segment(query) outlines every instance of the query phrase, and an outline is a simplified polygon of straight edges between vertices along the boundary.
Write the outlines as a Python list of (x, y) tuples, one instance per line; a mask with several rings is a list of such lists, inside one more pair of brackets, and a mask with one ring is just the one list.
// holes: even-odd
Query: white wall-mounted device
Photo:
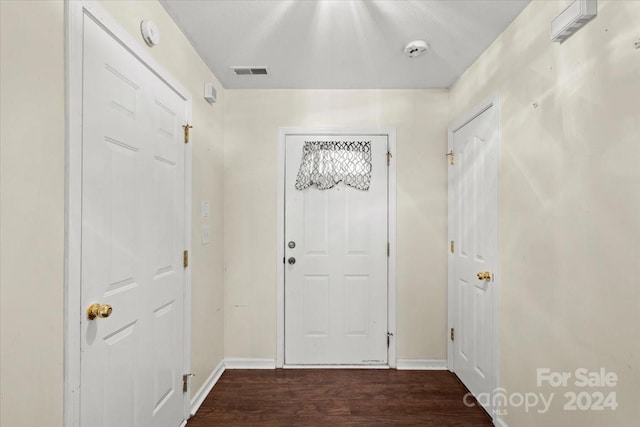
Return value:
[(551, 22), (551, 40), (554, 42), (562, 42), (579, 30), (583, 26), (597, 15), (597, 0), (576, 0)]
[(204, 99), (210, 104), (216, 103), (217, 99), (217, 92), (213, 84), (209, 83), (205, 83), (204, 88)]
[(201, 244), (204, 245), (210, 244), (210, 227), (206, 226), (207, 227), (203, 227), (201, 231)]
[(428, 45), (426, 41), (422, 40), (415, 40), (410, 42), (405, 46), (404, 51), (410, 58), (413, 58), (419, 56), (428, 50)]
[(210, 208), (209, 201), (205, 200), (204, 200), (202, 201), (201, 202), (201, 217), (204, 218), (208, 218), (210, 213)]
[(160, 40), (160, 34), (159, 30), (157, 26), (153, 21), (149, 20), (143, 20), (140, 25), (141, 34), (146, 43), (151, 47), (152, 47), (158, 44)]

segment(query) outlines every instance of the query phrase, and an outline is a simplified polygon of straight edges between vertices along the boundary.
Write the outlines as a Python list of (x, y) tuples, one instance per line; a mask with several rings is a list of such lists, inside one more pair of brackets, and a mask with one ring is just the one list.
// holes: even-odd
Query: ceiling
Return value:
[[(163, 5), (225, 88), (271, 89), (276, 88), (321, 89), (422, 88), (448, 88), (497, 37), (528, 4), (530, 0), (321, 0), (316, 1), (288, 0), (160, 0)], [(410, 58), (404, 53), (405, 45), (416, 38), (428, 41), (429, 50), (420, 57)], [(269, 75), (236, 76), (230, 66), (268, 66)]]

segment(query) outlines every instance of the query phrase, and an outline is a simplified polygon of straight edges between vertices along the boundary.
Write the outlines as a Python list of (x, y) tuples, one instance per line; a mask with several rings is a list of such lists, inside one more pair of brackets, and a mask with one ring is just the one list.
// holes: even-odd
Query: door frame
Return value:
[[(64, 381), (63, 426), (68, 427), (80, 427), (81, 337), (80, 319), (83, 314), (81, 303), (81, 249), (82, 227), (82, 104), (84, 15), (91, 18), (126, 49), (179, 95), (185, 102), (185, 121), (191, 123), (192, 111), (192, 97), (189, 91), (176, 79), (133, 37), (123, 28), (94, 0), (65, 1), (65, 94), (66, 98), (65, 113), (65, 266), (64, 293)], [(184, 373), (190, 372), (191, 366), (191, 265), (185, 269), (184, 282)], [(190, 143), (185, 145), (185, 199), (184, 203), (185, 221), (184, 237), (185, 249), (191, 252), (191, 217), (192, 137)], [(190, 393), (184, 393), (183, 426), (191, 412)]]
[[(396, 182), (396, 128), (385, 127), (363, 128), (305, 127), (279, 127), (278, 132), (277, 198), (277, 251), (276, 255), (277, 277), (276, 353), (276, 368), (284, 368), (289, 367), (284, 364), (285, 342), (285, 307), (284, 294), (285, 266), (282, 261), (285, 256), (285, 146), (286, 136), (301, 135), (353, 135), (386, 136), (391, 157), (388, 170), (388, 238), (390, 245), (390, 251), (388, 259), (387, 282), (388, 286), (387, 303), (387, 323), (388, 331), (391, 335), (388, 350), (388, 368), (397, 368), (396, 345)], [(373, 368), (368, 366), (362, 366), (366, 368)], [(337, 367), (331, 365), (326, 367)]]
[[(495, 210), (496, 214), (496, 228), (498, 235), (498, 243), (496, 247), (496, 257), (492, 285), (494, 289), (493, 298), (494, 310), (492, 318), (492, 325), (494, 332), (494, 338), (492, 343), (494, 358), (493, 362), (495, 374), (491, 390), (496, 390), (500, 382), (499, 369), (500, 365), (499, 314), (500, 288), (501, 278), (499, 269), (500, 263), (499, 222), (499, 207), (500, 145), (501, 141), (500, 124), (500, 99), (497, 93), (477, 104), (456, 120), (448, 128), (448, 137), (447, 154), (453, 150), (454, 132), (466, 125), (486, 111), (491, 108), (495, 108), (494, 123), (496, 131), (495, 149), (498, 156), (498, 168), (496, 172), (498, 177), (498, 184)], [(454, 327), (457, 303), (455, 299), (455, 289), (453, 265), (454, 257), (447, 244), (448, 274), (448, 332)], [(454, 241), (455, 209), (452, 196), (453, 192), (452, 185), (453, 170), (448, 167), (448, 242)], [(454, 372), (454, 350), (453, 343), (447, 332), (447, 367), (449, 371)], [(491, 407), (491, 416), (495, 421), (498, 415), (494, 407)]]

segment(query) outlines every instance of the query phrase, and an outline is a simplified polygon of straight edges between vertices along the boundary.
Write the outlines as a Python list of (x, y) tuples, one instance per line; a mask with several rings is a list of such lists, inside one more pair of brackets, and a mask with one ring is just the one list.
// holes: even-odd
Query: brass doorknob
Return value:
[(490, 272), (479, 272), (478, 274), (477, 272), (477, 277), (479, 280), (483, 280), (488, 282), (491, 281), (491, 277), (492, 277)]
[(106, 318), (110, 316), (113, 310), (111, 306), (107, 304), (102, 304), (94, 303), (89, 306), (87, 310), (87, 316), (89, 320), (94, 320), (96, 317), (101, 318)]

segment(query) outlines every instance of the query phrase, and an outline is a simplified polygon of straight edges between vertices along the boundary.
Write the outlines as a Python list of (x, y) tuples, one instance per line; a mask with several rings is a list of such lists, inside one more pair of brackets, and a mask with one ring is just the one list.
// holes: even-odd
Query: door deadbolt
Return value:
[(288, 260), (288, 262), (291, 266), (292, 265), (296, 263), (296, 259), (294, 257), (290, 257)]
[(294, 241), (290, 241), (288, 244), (288, 246), (290, 249), (294, 249), (296, 247), (296, 243)]

